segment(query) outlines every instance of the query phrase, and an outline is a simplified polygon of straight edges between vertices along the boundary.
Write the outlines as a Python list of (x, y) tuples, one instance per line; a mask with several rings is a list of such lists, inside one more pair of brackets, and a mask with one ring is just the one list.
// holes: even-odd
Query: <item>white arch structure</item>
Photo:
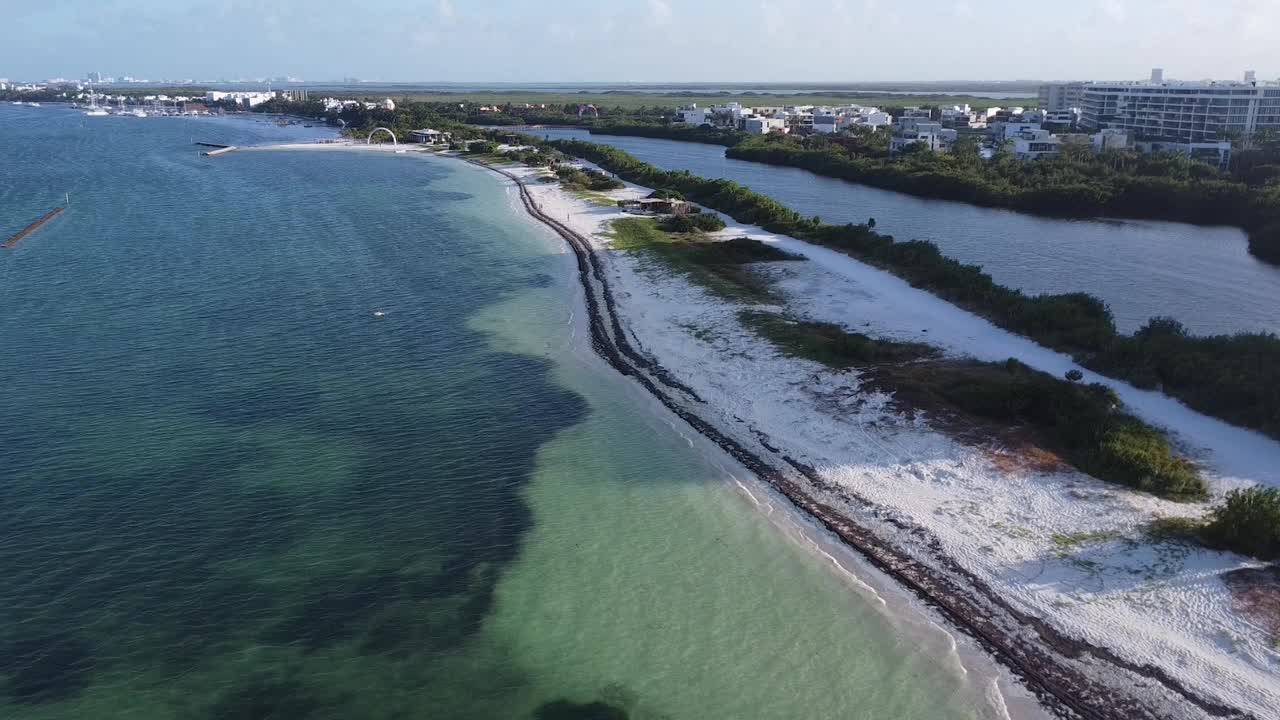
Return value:
[(372, 138), (378, 131), (383, 131), (390, 135), (394, 145), (398, 145), (396, 137), (393, 131), (385, 127), (378, 127), (369, 133), (366, 142), (368, 144), (372, 144)]

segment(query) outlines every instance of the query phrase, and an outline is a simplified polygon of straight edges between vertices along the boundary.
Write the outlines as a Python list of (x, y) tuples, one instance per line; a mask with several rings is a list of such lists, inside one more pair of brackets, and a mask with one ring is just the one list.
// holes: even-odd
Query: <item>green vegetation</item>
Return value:
[(564, 188), (575, 191), (601, 192), (625, 187), (624, 183), (596, 170), (571, 167), (566, 166), (556, 169), (555, 173), (560, 180)]
[(879, 340), (846, 331), (839, 325), (799, 321), (774, 314), (744, 311), (739, 319), (787, 355), (810, 359), (834, 368), (877, 366), (870, 377), (911, 407), (957, 411), (1003, 424), (1028, 427), (1043, 445), (1058, 452), (1075, 467), (1099, 479), (1139, 489), (1169, 499), (1184, 501), (1203, 499), (1208, 489), (1190, 462), (1174, 456), (1162, 432), (1119, 410), (1120, 402), (1110, 389), (1100, 384), (1086, 385), (1055, 378), (1013, 359), (1000, 363), (939, 361), (913, 362), (936, 356), (936, 351), (926, 345)]
[(1166, 318), (1154, 318), (1132, 336), (1117, 336), (1088, 361), (1088, 365), (1095, 370), (1127, 381), (1141, 388), (1159, 389), (1182, 400), (1188, 405), (1236, 424), (1257, 429), (1273, 437), (1280, 437), (1280, 342), (1271, 334), (1245, 334), (1202, 337), (1191, 336), (1179, 322)]
[(772, 313), (744, 310), (738, 315), (741, 323), (766, 339), (785, 355), (813, 360), (837, 369), (866, 366), (884, 363), (902, 363), (937, 356), (937, 351), (928, 345), (876, 339), (865, 335), (846, 332), (840, 325), (799, 320)]
[(1202, 544), (1215, 549), (1231, 551), (1263, 560), (1280, 560), (1280, 489), (1268, 487), (1255, 486), (1230, 492), (1225, 501), (1213, 508), (1207, 519), (1184, 517), (1165, 517), (1156, 519), (1147, 528), (1147, 536), (1155, 541)]
[(1163, 433), (1121, 410), (1118, 398), (1108, 387), (1098, 384), (1087, 385), (1061, 380), (1012, 359), (1002, 363), (966, 363), (942, 362), (882, 368), (876, 373), (877, 380), (896, 392), (906, 402), (916, 406), (949, 408), (1004, 424), (1028, 427), (1046, 447), (1050, 448), (1079, 469), (1099, 479), (1139, 489), (1172, 500), (1187, 501), (1205, 498), (1207, 487), (1191, 463), (1174, 456)]
[[(1026, 97), (994, 100), (990, 98), (963, 95), (923, 93), (912, 95), (878, 93), (874, 91), (794, 93), (740, 92), (710, 92), (582, 91), (569, 93), (509, 90), (470, 92), (405, 91), (390, 88), (374, 99), (390, 96), (397, 99), (397, 103), (409, 102), (439, 105), (499, 108), (500, 112), (474, 113), (486, 124), (510, 124), (502, 121), (508, 117), (516, 117), (527, 123), (529, 117), (538, 118), (541, 124), (570, 124), (578, 119), (578, 105), (596, 105), (601, 118), (649, 116), (656, 119), (669, 115), (674, 107), (693, 103), (704, 106), (738, 102), (748, 106), (821, 105), (859, 104), (880, 107), (969, 104), (977, 108), (1012, 105), (1030, 107), (1038, 105), (1033, 89)], [(362, 87), (360, 98), (373, 90)]]
[(1247, 489), (1231, 491), (1223, 504), (1215, 508), (1201, 534), (1207, 544), (1265, 560), (1280, 560), (1280, 489), (1255, 486)]
[(1159, 517), (1152, 521), (1145, 530), (1147, 537), (1156, 542), (1173, 542), (1189, 544), (1199, 544), (1204, 543), (1200, 535), (1206, 522), (1197, 518), (1177, 516), (1170, 517)]
[(628, 218), (614, 221), (612, 228), (613, 248), (642, 252), (687, 277), (714, 294), (727, 299), (754, 302), (772, 302), (774, 298), (766, 282), (744, 266), (755, 262), (790, 261), (801, 259), (765, 244), (744, 237), (725, 241), (709, 241), (694, 235), (675, 235), (660, 229), (658, 221), (651, 218)]
[(1255, 149), (1241, 151), (1227, 174), (1204, 163), (1172, 154), (1143, 155), (1135, 152), (1110, 151), (1099, 155), (1086, 146), (1067, 146), (1059, 156), (1021, 163), (1003, 151), (987, 162), (980, 157), (975, 141), (959, 141), (951, 153), (916, 152), (889, 159), (886, 132), (850, 137), (745, 136), (726, 150), (727, 157), (805, 169), (823, 175), (911, 194), (1053, 216), (1084, 217), (1130, 217), (1241, 227), (1250, 233), (1250, 249), (1257, 257), (1274, 260), (1280, 253), (1280, 170), (1280, 137), (1260, 137)]
[(498, 150), (498, 143), (491, 141), (476, 141), (468, 144), (466, 149), (466, 153), (472, 155), (492, 155)]
[(633, 183), (680, 192), (687, 199), (726, 213), (737, 220), (836, 249), (869, 264), (889, 270), (912, 284), (984, 317), (999, 326), (1054, 349), (1074, 354), (1078, 361), (1101, 372), (1159, 388), (1197, 410), (1280, 438), (1280, 338), (1270, 334), (1200, 337), (1172, 331), (1166, 321), (1153, 321), (1152, 329), (1127, 336), (1118, 334), (1109, 310), (1100, 300), (1085, 293), (1031, 296), (996, 283), (981, 268), (944, 257), (936, 245), (925, 241), (898, 242), (866, 225), (827, 226), (815, 218), (805, 218), (772, 199), (726, 179), (703, 179), (685, 171), (663, 171), (614, 148), (570, 139), (546, 144), (566, 153), (589, 160)]
[(820, 175), (920, 196), (953, 200), (983, 206), (1007, 208), (1040, 215), (1075, 217), (1128, 217), (1243, 227), (1250, 235), (1250, 252), (1262, 259), (1280, 264), (1280, 135), (1262, 134), (1250, 149), (1238, 149), (1226, 174), (1206, 164), (1176, 155), (1143, 155), (1135, 152), (1111, 151), (1097, 156), (1088, 146), (1067, 146), (1061, 155), (1032, 163), (1017, 161), (1008, 152), (999, 152), (990, 162), (980, 158), (974, 138), (961, 138), (951, 153), (907, 152), (895, 158), (889, 157), (887, 133), (854, 128), (844, 135), (756, 136), (733, 130), (659, 123), (611, 120), (592, 125), (591, 133), (648, 137), (724, 145), (730, 158), (805, 169)]
[(662, 229), (668, 232), (677, 233), (714, 232), (725, 229), (726, 223), (719, 215), (712, 213), (690, 213), (692, 214), (672, 215), (661, 222)]

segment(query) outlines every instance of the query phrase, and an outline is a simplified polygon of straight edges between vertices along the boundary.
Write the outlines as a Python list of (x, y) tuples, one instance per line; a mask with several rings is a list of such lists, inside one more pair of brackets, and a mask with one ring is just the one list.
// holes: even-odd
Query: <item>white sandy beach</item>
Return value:
[[(857, 372), (834, 372), (813, 362), (779, 356), (769, 344), (738, 325), (735, 306), (631, 254), (609, 250), (608, 224), (627, 215), (533, 180), (527, 186), (545, 212), (593, 240), (605, 258), (621, 314), (637, 345), (707, 400), (702, 414), (746, 446), (760, 448), (762, 442), (817, 469), (823, 478), (924, 529), (942, 542), (947, 554), (1028, 613), (1048, 621), (1067, 635), (1110, 649), (1125, 660), (1159, 667), (1197, 693), (1262, 717), (1275, 717), (1280, 703), (1280, 656), (1268, 632), (1233, 610), (1230, 595), (1219, 577), (1224, 571), (1260, 565), (1235, 555), (1147, 540), (1142, 530), (1154, 517), (1202, 514), (1207, 506), (1174, 503), (1101, 482), (1070, 469), (1051, 472), (996, 466), (988, 449), (971, 447), (888, 410), (886, 396), (860, 390)], [(875, 336), (929, 342), (952, 355), (999, 361), (1011, 356), (1058, 376), (1075, 366), (1069, 358), (1006, 332), (891, 275), (824, 248), (737, 224), (728, 218), (724, 238), (749, 236), (808, 258), (808, 262), (776, 263), (766, 268), (788, 300), (787, 311)], [(1086, 378), (1113, 386), (1132, 412), (1170, 431), (1176, 442), (1200, 463), (1215, 496), (1250, 483), (1280, 484), (1280, 443), (1202, 415), (1159, 393), (1144, 391), (1085, 372)], [(814, 488), (815, 493), (882, 532), (903, 534), (842, 495)], [(1203, 712), (1189, 704), (1167, 708), (1168, 717), (1204, 717)], [(610, 194), (616, 198), (641, 196), (649, 190), (632, 186)], [(510, 166), (506, 170), (533, 179), (538, 171)]]

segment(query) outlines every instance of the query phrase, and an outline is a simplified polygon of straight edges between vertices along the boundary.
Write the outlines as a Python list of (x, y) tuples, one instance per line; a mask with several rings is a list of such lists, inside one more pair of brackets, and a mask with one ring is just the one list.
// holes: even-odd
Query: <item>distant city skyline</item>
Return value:
[(353, 76), (380, 82), (851, 82), (1044, 79), (1143, 79), (1152, 67), (1163, 67), (1170, 78), (1240, 80), (1245, 70), (1256, 70), (1260, 81), (1280, 79), (1280, 57), (1274, 50), (1274, 29), (1280, 26), (1280, 4), (1270, 0), (1164, 0), (1151, 9), (1121, 0), (1081, 0), (1070, 7), (1023, 5), (998, 12), (970, 0), (920, 0), (908, 6), (883, 0), (815, 0), (806, 4), (721, 0), (621, 0), (607, 5), (581, 0), (537, 3), (499, 0), (474, 5), (453, 0), (372, 0), (358, 6), (321, 0), (67, 0), (39, 4), (0, 0), (0, 15), (7, 20), (5, 49), (0, 54), (0, 76), (13, 80), (84, 79), (91, 71), (114, 77), (209, 81), (288, 76), (314, 81), (340, 81)]

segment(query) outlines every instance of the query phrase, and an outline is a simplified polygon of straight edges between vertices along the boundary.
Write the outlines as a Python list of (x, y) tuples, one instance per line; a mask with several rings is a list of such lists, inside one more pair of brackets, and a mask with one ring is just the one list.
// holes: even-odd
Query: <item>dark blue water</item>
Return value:
[(1103, 299), (1111, 307), (1120, 330), (1130, 333), (1155, 315), (1176, 317), (1197, 334), (1258, 331), (1280, 332), (1280, 269), (1249, 256), (1246, 236), (1240, 229), (1144, 221), (1077, 221), (1046, 218), (940, 200), (930, 200), (823, 177), (802, 170), (728, 159), (720, 146), (634, 137), (591, 135), (582, 129), (537, 129), (529, 132), (554, 138), (574, 138), (612, 145), (661, 168), (689, 170), (699, 176), (730, 179), (774, 198), (805, 216), (816, 216), (833, 223), (877, 221), (877, 228), (901, 239), (933, 240), (948, 256), (983, 267), (997, 282), (1035, 294), (1086, 291)]
[[(585, 415), (583, 400), (548, 381), (548, 361), (497, 351), (465, 322), (471, 311), (544, 279), (552, 258), (520, 257), (500, 242), (510, 228), (438, 210), (470, 201), (440, 165), (345, 153), (249, 153), (204, 160), (190, 150), (189, 134), (245, 144), (281, 136), (275, 128), (192, 123), (106, 118), (50, 114), (3, 118), (0, 172), (6, 226), (39, 214), (68, 190), (73, 204), (63, 216), (0, 258), (0, 373), (5, 379), (0, 415), (0, 716), (71, 709), (89, 688), (116, 682), (191, 694), (181, 699), (181, 717), (389, 717), (411, 709), (392, 700), (368, 713), (369, 698), (304, 671), (306, 659), (341, 646), (354, 655), (432, 657), (465, 643), (491, 608), (494, 583), (517, 553), (531, 517), (520, 497), (540, 446)], [(210, 666), (227, 666), (229, 652), (252, 654), (208, 687)], [(472, 692), (497, 693), (508, 680), (477, 675)]]
[(1, 718), (373, 720), (400, 718), (832, 718), (855, 706), (880, 717), (1002, 718), (997, 679), (981, 661), (958, 655), (953, 637), (905, 607), (901, 624), (881, 597), (856, 594), (830, 561), (842, 552), (813, 553), (802, 523), (776, 507), (767, 519), (730, 478), (735, 465), (590, 354), (572, 264), (558, 238), (527, 221), (497, 176), (453, 160), (340, 150), (257, 150), (201, 159), (192, 138), (245, 145), (293, 139), (306, 132), (243, 120), (87, 118), (69, 109), (0, 108), (0, 216), (5, 232), (22, 226), (71, 192), (71, 209), (0, 257), (0, 703)]

